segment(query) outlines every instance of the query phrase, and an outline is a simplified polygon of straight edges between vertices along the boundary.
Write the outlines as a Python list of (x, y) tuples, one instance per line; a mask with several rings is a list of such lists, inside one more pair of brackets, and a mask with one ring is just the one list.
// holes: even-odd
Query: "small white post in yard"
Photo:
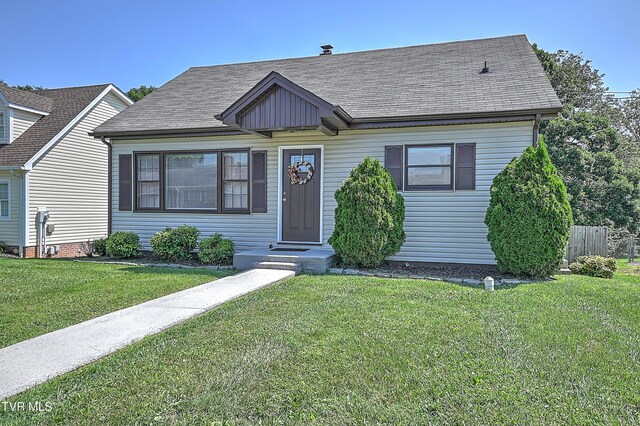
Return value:
[(494, 279), (491, 277), (486, 277), (484, 280), (485, 290), (488, 291), (494, 291)]

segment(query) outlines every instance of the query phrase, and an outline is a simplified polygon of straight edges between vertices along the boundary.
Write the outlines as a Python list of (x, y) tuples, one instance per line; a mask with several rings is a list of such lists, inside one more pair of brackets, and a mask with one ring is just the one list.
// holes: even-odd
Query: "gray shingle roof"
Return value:
[(108, 84), (101, 85), (53, 89), (38, 91), (38, 95), (50, 100), (52, 106), (50, 114), (41, 118), (9, 145), (0, 145), (0, 166), (21, 166), (26, 163), (43, 147), (81, 112), (103, 91), (110, 85)]
[[(290, 59), (191, 68), (155, 91), (131, 107), (99, 126), (94, 132), (100, 134), (187, 129), (205, 129), (225, 126), (213, 116), (221, 112), (249, 90), (270, 72), (274, 71), (331, 103), (340, 106), (355, 119), (389, 117), (466, 115), (505, 112), (558, 110), (561, 105), (525, 35), (495, 38)], [(480, 74), (485, 60), (491, 72)]]
[(48, 98), (35, 93), (17, 89), (1, 84), (0, 85), (0, 93), (6, 97), (10, 104), (14, 104), (20, 106), (38, 110), (45, 112), (51, 112), (52, 105), (52, 101)]

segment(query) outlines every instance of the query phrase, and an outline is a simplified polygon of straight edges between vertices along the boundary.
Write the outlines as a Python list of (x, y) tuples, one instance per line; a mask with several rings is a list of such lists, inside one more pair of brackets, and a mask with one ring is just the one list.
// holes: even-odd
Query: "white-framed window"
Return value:
[(0, 111), (0, 143), (7, 143), (9, 138), (8, 132), (9, 128), (8, 117), (8, 113), (4, 111)]
[(10, 200), (11, 194), (10, 182), (6, 180), (0, 180), (0, 220), (10, 220)]

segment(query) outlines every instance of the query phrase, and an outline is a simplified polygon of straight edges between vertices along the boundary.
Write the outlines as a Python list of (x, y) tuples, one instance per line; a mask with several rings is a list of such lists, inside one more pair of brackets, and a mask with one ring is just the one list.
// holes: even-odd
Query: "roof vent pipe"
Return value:
[(325, 45), (320, 46), (323, 51), (322, 52), (320, 55), (320, 56), (325, 55), (331, 55), (332, 53), (333, 46), (329, 44)]
[(484, 62), (484, 67), (482, 69), (480, 73), (482, 74), (489, 73), (489, 69), (487, 65), (487, 61)]

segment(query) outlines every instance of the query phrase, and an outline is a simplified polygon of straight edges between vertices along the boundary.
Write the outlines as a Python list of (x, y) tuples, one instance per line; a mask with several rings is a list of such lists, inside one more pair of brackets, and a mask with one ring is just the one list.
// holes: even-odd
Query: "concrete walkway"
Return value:
[(154, 334), (195, 316), (208, 311), (223, 303), (258, 289), (293, 276), (293, 271), (254, 269), (243, 273), (221, 279), (124, 309), (0, 349), (0, 401), (50, 379), (97, 360), (147, 336)]

